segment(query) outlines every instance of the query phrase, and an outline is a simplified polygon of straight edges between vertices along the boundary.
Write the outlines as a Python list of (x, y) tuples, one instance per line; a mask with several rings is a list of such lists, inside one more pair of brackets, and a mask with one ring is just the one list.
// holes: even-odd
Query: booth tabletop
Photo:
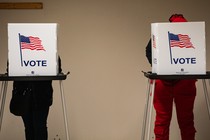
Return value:
[(55, 80), (65, 80), (68, 74), (69, 73), (65, 74), (61, 73), (55, 76), (9, 76), (6, 74), (0, 74), (0, 81), (40, 81)]
[(210, 79), (210, 72), (208, 71), (207, 70), (206, 74), (201, 74), (189, 75), (191, 74), (187, 75), (158, 75), (155, 73), (149, 72), (151, 71), (147, 72), (145, 72), (141, 71), (144, 73), (144, 76), (150, 79), (160, 79), (164, 80), (177, 79)]

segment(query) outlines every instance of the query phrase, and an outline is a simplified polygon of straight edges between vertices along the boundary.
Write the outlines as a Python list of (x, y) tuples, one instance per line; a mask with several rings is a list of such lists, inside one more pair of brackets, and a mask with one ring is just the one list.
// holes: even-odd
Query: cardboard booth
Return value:
[(58, 63), (57, 48), (57, 24), (55, 23), (19, 23), (9, 23), (8, 26), (8, 72), (9, 76), (32, 76), (47, 75), (45, 76), (52, 75), (52, 76), (58, 74), (58, 66), (57, 61)]
[(152, 51), (152, 72), (160, 75), (183, 74), (206, 74), (206, 55), (205, 32), (205, 22), (175, 22), (173, 23), (152, 23), (151, 26)]

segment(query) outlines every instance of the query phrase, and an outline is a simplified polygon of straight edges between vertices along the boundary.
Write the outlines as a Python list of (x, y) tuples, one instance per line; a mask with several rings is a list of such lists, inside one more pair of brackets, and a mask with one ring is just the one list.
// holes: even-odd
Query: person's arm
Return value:
[(7, 59), (7, 64), (6, 73), (4, 74), (8, 74), (9, 70), (9, 63)]
[(150, 64), (152, 64), (152, 57), (151, 44), (151, 39), (150, 39), (146, 47), (146, 56)]
[(58, 63), (59, 73), (62, 73), (61, 62), (60, 55), (58, 58)]

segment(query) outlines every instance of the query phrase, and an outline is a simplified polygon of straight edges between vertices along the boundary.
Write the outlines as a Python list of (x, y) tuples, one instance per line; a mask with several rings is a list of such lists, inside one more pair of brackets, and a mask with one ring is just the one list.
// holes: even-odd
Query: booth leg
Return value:
[(208, 79), (209, 83), (209, 87), (210, 85), (210, 79)]
[[(150, 136), (151, 122), (153, 107), (154, 92), (155, 84), (155, 80), (152, 81), (152, 84), (150, 83), (150, 79), (148, 79), (148, 85), (147, 90), (146, 94), (147, 92), (147, 96), (144, 112), (143, 122), (142, 129), (142, 133), (141, 140), (147, 140), (145, 139), (149, 140)], [(145, 136), (146, 134), (147, 132), (147, 136)], [(150, 97), (151, 95), (151, 99)], [(152, 86), (152, 89), (151, 87)]]
[(204, 93), (206, 101), (207, 108), (208, 110), (209, 118), (210, 120), (210, 104), (208, 92), (207, 88), (206, 81), (205, 79), (202, 79), (204, 91)]
[(2, 81), (1, 91), (0, 96), (0, 104), (1, 102), (0, 111), (0, 132), (1, 130), (3, 117), (4, 109), (5, 104), (6, 96), (7, 89), (8, 81)]
[(60, 88), (61, 96), (62, 104), (63, 114), (65, 127), (66, 135), (66, 139), (69, 140), (70, 140), (69, 135), (68, 123), (67, 118), (66, 106), (64, 94), (64, 90), (62, 80), (60, 80)]
[(152, 89), (151, 93), (150, 97), (151, 95), (150, 104), (149, 115), (148, 126), (147, 139), (148, 140), (150, 139), (150, 135), (151, 125), (152, 118), (153, 104), (154, 94), (155, 84), (155, 80), (153, 80), (152, 85)]
[(142, 131), (141, 140), (144, 140), (145, 139), (146, 127), (147, 121), (147, 117), (149, 102), (150, 91), (151, 85), (150, 87), (151, 83), (150, 85), (150, 79), (148, 79), (147, 89), (146, 96), (146, 101), (144, 110), (144, 114), (142, 127)]

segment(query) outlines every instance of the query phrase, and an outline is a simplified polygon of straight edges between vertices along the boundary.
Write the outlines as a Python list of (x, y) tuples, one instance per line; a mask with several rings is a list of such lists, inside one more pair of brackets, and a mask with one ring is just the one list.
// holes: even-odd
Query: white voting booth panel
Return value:
[(9, 61), (8, 72), (9, 76), (32, 76), (47, 75), (45, 76), (52, 75), (57, 75), (58, 73), (58, 67), (57, 62), (58, 58), (57, 53), (57, 24), (55, 23), (9, 23), (8, 26), (8, 63)]
[(206, 55), (205, 32), (205, 22), (177, 22), (175, 23), (152, 23), (151, 26), (152, 49), (152, 72), (160, 75), (181, 74), (206, 74)]

